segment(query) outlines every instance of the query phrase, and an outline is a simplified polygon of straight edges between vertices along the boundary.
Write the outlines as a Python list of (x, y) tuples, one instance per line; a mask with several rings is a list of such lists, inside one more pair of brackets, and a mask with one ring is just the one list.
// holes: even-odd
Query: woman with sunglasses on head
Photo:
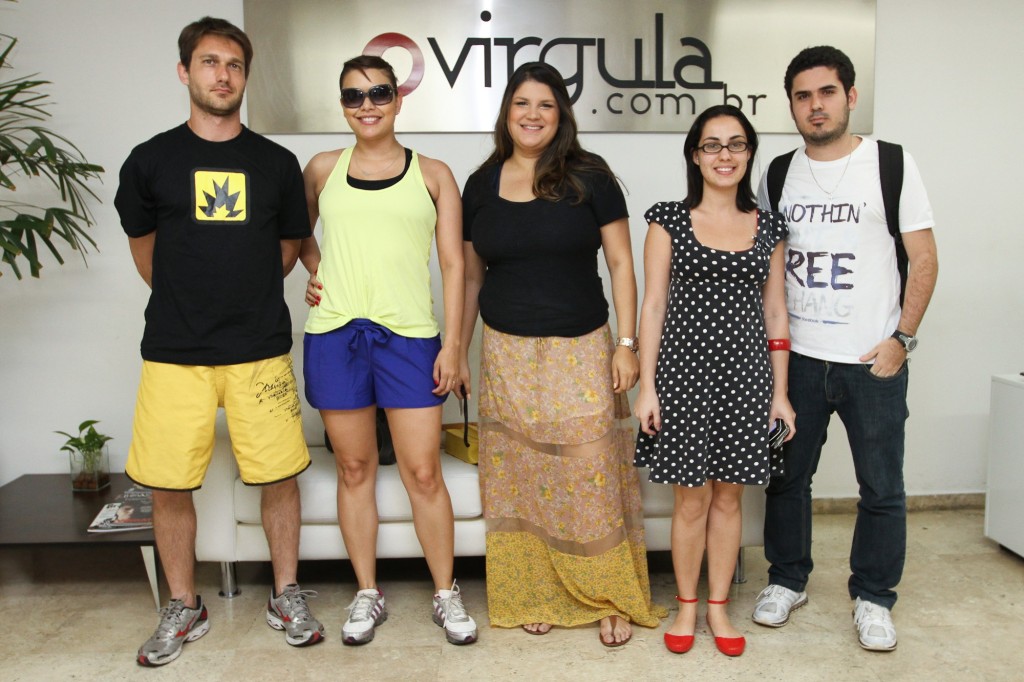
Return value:
[[(416, 532), (435, 584), (432, 617), (453, 644), (466, 644), (476, 640), (476, 624), (466, 612), (453, 577), (454, 522), (451, 501), (443, 479), (440, 462), (441, 405), (458, 380), (465, 269), (460, 238), (461, 204), (457, 185), (447, 165), (403, 147), (395, 137), (395, 118), (403, 107), (393, 68), (380, 57), (360, 56), (345, 62), (340, 77), (342, 111), (357, 140), (353, 147), (316, 154), (303, 172), (311, 224), (323, 220), (323, 253), (312, 238), (304, 242), (300, 258), (312, 274), (305, 299), (311, 307), (305, 330), (303, 371), (307, 399), (321, 414), (338, 463), (338, 521), (359, 586), (341, 633), (345, 644), (363, 644), (373, 639), (376, 626), (388, 618), (384, 598), (377, 585), (375, 571), (378, 522), (375, 487), (378, 460), (375, 413), (378, 406), (386, 411), (401, 478), (409, 495)], [(433, 312), (429, 268), (431, 242), (435, 237), (442, 280), (446, 335), (442, 344)]]
[[(599, 623), (599, 640), (606, 646), (624, 645), (631, 637), (631, 622), (654, 628), (666, 611), (651, 604), (638, 477), (631, 464), (633, 441), (625, 392), (635, 384), (639, 366), (635, 354), (636, 289), (625, 200), (614, 175), (601, 157), (582, 150), (565, 83), (554, 67), (535, 62), (521, 66), (510, 76), (494, 129), (495, 150), (466, 183), (463, 199), (466, 270), (466, 307), (462, 328), (464, 353), (471, 340), (478, 310), (484, 321), (480, 375), (480, 480), (487, 530), (487, 586), (490, 623), (500, 627), (522, 627), (529, 633), (542, 636), (553, 627)], [(619, 340), (614, 342), (596, 256), (602, 249), (610, 273)], [(470, 380), (468, 363), (463, 355), (462, 384), (468, 390)]]
[(746, 641), (730, 622), (726, 607), (741, 536), (741, 499), (745, 485), (763, 485), (769, 481), (769, 424), (780, 418), (795, 433), (794, 412), (787, 397), (788, 319), (784, 295), (783, 242), (787, 229), (783, 215), (758, 210), (750, 182), (752, 161), (757, 149), (757, 135), (746, 117), (735, 107), (719, 104), (698, 115), (683, 144), (688, 193), (684, 201), (656, 203), (645, 215), (650, 225), (645, 245), (645, 289), (640, 320), (641, 370), (635, 413), (641, 423), (635, 463), (650, 468), (650, 481), (674, 485), (675, 499), (671, 543), (679, 606), (675, 621), (663, 637), (668, 650), (683, 654), (693, 646), (697, 615), (697, 588), (703, 555), (706, 548), (709, 593), (706, 619), (720, 652), (730, 656), (742, 655)]

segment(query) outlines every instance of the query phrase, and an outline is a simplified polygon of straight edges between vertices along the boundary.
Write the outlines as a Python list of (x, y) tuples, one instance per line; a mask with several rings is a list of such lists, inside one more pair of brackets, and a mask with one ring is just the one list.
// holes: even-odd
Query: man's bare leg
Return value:
[(297, 583), (297, 571), (301, 506), (297, 480), (292, 478), (274, 484), (262, 486), (261, 507), (262, 522), (270, 550), (275, 582), (275, 595), (281, 593), (285, 586)]
[(191, 491), (170, 491), (152, 490), (153, 508), (154, 534), (162, 566), (169, 586), (171, 599), (182, 600), (187, 607), (194, 608), (196, 604), (194, 579), (195, 567), (196, 515)]

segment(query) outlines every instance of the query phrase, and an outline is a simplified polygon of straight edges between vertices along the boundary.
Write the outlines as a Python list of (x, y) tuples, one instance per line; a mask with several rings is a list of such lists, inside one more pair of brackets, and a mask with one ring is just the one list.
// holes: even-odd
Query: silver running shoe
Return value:
[(467, 613), (463, 603), (459, 587), (453, 582), (451, 590), (441, 590), (433, 597), (433, 620), (435, 624), (444, 628), (447, 641), (453, 644), (460, 645), (474, 643), (477, 638), (477, 627), (475, 622)]
[(168, 606), (160, 610), (161, 619), (155, 632), (139, 649), (137, 655), (137, 664), (150, 667), (164, 665), (174, 660), (180, 655), (183, 644), (197, 639), (208, 633), (210, 626), (207, 612), (201, 597), (196, 595), (196, 608), (188, 608), (182, 600), (171, 600)]
[(274, 597), (272, 591), (267, 606), (266, 621), (272, 628), (285, 631), (287, 644), (298, 647), (316, 644), (324, 639), (324, 629), (321, 623), (312, 615), (306, 602), (306, 598), (318, 596), (315, 591), (302, 591), (297, 584), (287, 585), (278, 597)]
[(375, 627), (386, 621), (388, 616), (385, 601), (382, 593), (376, 587), (358, 591), (353, 601), (347, 608), (349, 615), (342, 628), (342, 640), (345, 645), (359, 645), (367, 643), (373, 640), (375, 633)]

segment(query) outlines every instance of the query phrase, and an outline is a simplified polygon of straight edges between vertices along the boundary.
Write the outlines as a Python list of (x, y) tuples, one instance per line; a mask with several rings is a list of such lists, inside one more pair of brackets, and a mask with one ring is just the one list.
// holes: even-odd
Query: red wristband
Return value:
[(769, 351), (790, 351), (791, 349), (789, 339), (769, 339), (768, 342)]

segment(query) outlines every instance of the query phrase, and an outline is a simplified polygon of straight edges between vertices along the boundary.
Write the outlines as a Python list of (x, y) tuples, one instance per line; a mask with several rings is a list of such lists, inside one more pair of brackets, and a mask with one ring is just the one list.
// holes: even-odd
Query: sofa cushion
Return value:
[[(323, 447), (309, 447), (312, 465), (298, 477), (300, 492), (303, 524), (338, 524), (336, 498), (337, 477), (334, 456)], [(470, 519), (482, 516), (477, 467), (442, 453), (441, 460), (443, 475), (452, 500), (455, 519)], [(411, 508), (406, 491), (399, 475), (397, 465), (378, 467), (376, 490), (378, 513), (381, 522), (407, 522), (412, 520)], [(239, 523), (260, 524), (260, 489), (256, 486), (247, 486), (237, 478), (234, 485), (235, 517)]]
[(649, 481), (649, 468), (639, 468), (638, 472), (641, 483), (641, 495), (645, 517), (671, 517), (674, 509), (674, 486), (669, 484), (655, 483)]

